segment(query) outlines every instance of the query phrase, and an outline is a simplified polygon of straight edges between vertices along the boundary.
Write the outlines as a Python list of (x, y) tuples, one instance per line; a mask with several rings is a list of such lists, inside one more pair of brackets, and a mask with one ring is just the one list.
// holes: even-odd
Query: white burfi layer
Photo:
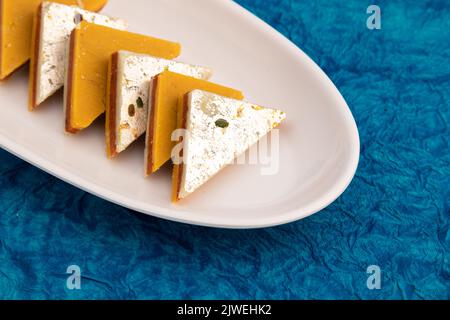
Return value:
[(188, 108), (186, 118), (186, 132), (184, 137), (183, 154), (183, 171), (178, 198), (183, 199), (192, 193), (205, 183), (226, 166), (233, 163), (235, 159), (256, 143), (286, 118), (285, 113), (280, 110), (265, 108), (253, 104), (224, 97), (200, 90), (195, 90), (188, 94)]
[(42, 7), (40, 25), (40, 37), (38, 54), (37, 69), (36, 104), (38, 105), (44, 101), (64, 85), (66, 58), (66, 52), (69, 38), (71, 33), (79, 22), (84, 21), (122, 30), (127, 29), (127, 24), (124, 20), (112, 18), (92, 12), (81, 9), (75, 6), (70, 6), (49, 2), (43, 2)]
[(153, 77), (167, 69), (173, 72), (201, 79), (208, 80), (212, 74), (211, 69), (154, 57), (123, 51), (118, 52), (118, 69), (116, 94), (116, 139), (115, 144), (117, 153), (122, 152), (145, 132), (147, 127), (147, 119), (153, 98), (149, 97), (150, 93), (150, 83)]

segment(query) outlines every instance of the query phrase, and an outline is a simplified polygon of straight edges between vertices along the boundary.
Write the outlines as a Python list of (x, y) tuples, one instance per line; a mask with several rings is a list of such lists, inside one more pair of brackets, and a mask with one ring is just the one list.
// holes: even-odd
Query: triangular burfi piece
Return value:
[(49, 2), (43, 2), (39, 8), (33, 26), (33, 38), (32, 42), (33, 48), (30, 62), (29, 109), (34, 109), (63, 86), (65, 73), (66, 43), (69, 38), (72, 31), (81, 21), (85, 21), (117, 29), (124, 30), (127, 28), (127, 24), (124, 20), (112, 18), (89, 11), (83, 10), (78, 7)]
[(178, 127), (186, 130), (183, 138), (182, 159), (181, 163), (175, 162), (173, 177), (173, 201), (177, 201), (188, 196), (209, 180), (226, 166), (232, 164), (234, 160), (281, 123), (286, 117), (285, 113), (279, 110), (265, 108), (257, 105), (223, 97), (215, 94), (199, 90), (194, 90), (185, 96), (184, 100), (179, 103)]
[(73, 31), (70, 38), (70, 45), (64, 94), (65, 102), (64, 101), (66, 120), (66, 132), (75, 133), (90, 126), (96, 118), (105, 112), (108, 69), (109, 62), (112, 54), (120, 50), (125, 50), (170, 59), (177, 57), (180, 52), (180, 45), (177, 43), (97, 25), (83, 21)]
[(160, 168), (171, 158), (172, 149), (176, 145), (172, 140), (172, 134), (177, 128), (177, 119), (178, 101), (183, 99), (184, 95), (195, 89), (204, 90), (225, 96), (236, 99), (243, 99), (243, 95), (240, 91), (226, 87), (203, 80), (168, 71), (164, 71), (153, 79), (150, 85), (150, 92), (149, 96), (153, 100), (149, 109), (148, 124), (146, 139), (145, 161), (146, 175), (156, 172)]
[(140, 54), (125, 51), (121, 51), (114, 54), (111, 58), (108, 79), (108, 86), (107, 95), (108, 99), (106, 111), (106, 135), (107, 153), (108, 157), (113, 157), (123, 151), (143, 134), (146, 130), (147, 126), (148, 109), (149, 103), (154, 99), (149, 99), (149, 85), (153, 77), (167, 69), (171, 71), (201, 79), (209, 79), (212, 74), (211, 69)]
[[(0, 0), (0, 80), (4, 79), (25, 63), (27, 62), (31, 54), (31, 44), (33, 19), (39, 6), (44, 0)], [(69, 5), (82, 5), (82, 8), (91, 11), (99, 11), (107, 2), (107, 0), (53, 0), (50, 2), (56, 2)]]

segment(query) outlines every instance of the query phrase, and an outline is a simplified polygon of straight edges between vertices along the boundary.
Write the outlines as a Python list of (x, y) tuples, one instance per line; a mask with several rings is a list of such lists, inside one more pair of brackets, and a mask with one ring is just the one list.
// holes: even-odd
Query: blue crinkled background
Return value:
[[(328, 208), (305, 220), (275, 228), (247, 231), (216, 230), (173, 223), (134, 213), (76, 189), (27, 164), (4, 151), (0, 151), (0, 299), (57, 299), (188, 298), (327, 299), (336, 298), (359, 299), (450, 299), (450, 235), (449, 231), (450, 167), (449, 136), (450, 68), (450, 4), (447, 0), (401, 1), (374, 1), (382, 8), (382, 30), (372, 32), (366, 28), (366, 9), (372, 2), (360, 1), (238, 0), (242, 4), (290, 38), (322, 67), (342, 92), (353, 112), (360, 130), (362, 145), (361, 163), (355, 179), (344, 195)], [(72, 292), (66, 288), (66, 267), (72, 264), (80, 265), (82, 272), (82, 290)], [(374, 263), (382, 269), (382, 290), (368, 290), (366, 268)]]

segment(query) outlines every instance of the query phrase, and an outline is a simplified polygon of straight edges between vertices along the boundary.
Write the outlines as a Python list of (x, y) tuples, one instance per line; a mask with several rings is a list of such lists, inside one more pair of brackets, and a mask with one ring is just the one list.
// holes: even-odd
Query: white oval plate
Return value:
[(137, 211), (166, 219), (198, 225), (231, 228), (254, 228), (278, 225), (301, 219), (326, 207), (344, 192), (354, 176), (359, 158), (359, 137), (356, 125), (348, 106), (334, 85), (315, 63), (293, 44), (269, 26), (233, 2), (226, 0), (136, 0), (130, 1), (110, 0), (103, 13), (127, 19), (130, 23), (130, 30), (181, 42), (184, 51), (178, 60), (212, 67), (214, 71), (213, 81), (243, 90), (247, 100), (267, 106), (278, 107), (287, 112), (288, 120), (280, 128), (279, 172), (275, 175), (260, 175), (262, 165), (234, 165), (224, 170), (189, 199), (175, 205), (170, 202), (171, 186), (171, 173), (168, 167), (149, 179), (143, 179), (143, 141), (137, 144), (114, 161), (106, 160), (103, 127), (102, 121), (77, 136), (68, 136), (63, 133), (63, 111), (60, 93), (34, 113), (27, 112), (27, 68), (23, 68), (6, 81), (0, 83), (0, 146), (14, 154), (51, 174), (77, 187), (110, 201)]

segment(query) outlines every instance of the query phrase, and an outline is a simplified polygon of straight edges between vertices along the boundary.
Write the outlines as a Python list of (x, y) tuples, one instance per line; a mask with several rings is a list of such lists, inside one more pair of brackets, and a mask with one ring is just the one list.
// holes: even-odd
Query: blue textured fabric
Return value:
[[(449, 139), (450, 65), (450, 2), (446, 0), (424, 1), (377, 1), (382, 10), (382, 29), (371, 31), (366, 28), (368, 2), (361, 1), (239, 0), (241, 4), (268, 22), (298, 45), (320, 65), (338, 86), (353, 111), (360, 130), (362, 145), (361, 163), (354, 181), (344, 195), (328, 208), (305, 220), (275, 228), (247, 231), (218, 230), (172, 223), (132, 212), (80, 191), (48, 175), (5, 152), (0, 150), (0, 298), (30, 299), (94, 299), (195, 298), (328, 299), (335, 298), (358, 299), (450, 299), (450, 235), (449, 231), (450, 167)], [(72, 264), (80, 265), (82, 272), (82, 289), (71, 291), (66, 288), (66, 267)], [(382, 271), (381, 290), (369, 290), (366, 286), (368, 265), (379, 265)]]

